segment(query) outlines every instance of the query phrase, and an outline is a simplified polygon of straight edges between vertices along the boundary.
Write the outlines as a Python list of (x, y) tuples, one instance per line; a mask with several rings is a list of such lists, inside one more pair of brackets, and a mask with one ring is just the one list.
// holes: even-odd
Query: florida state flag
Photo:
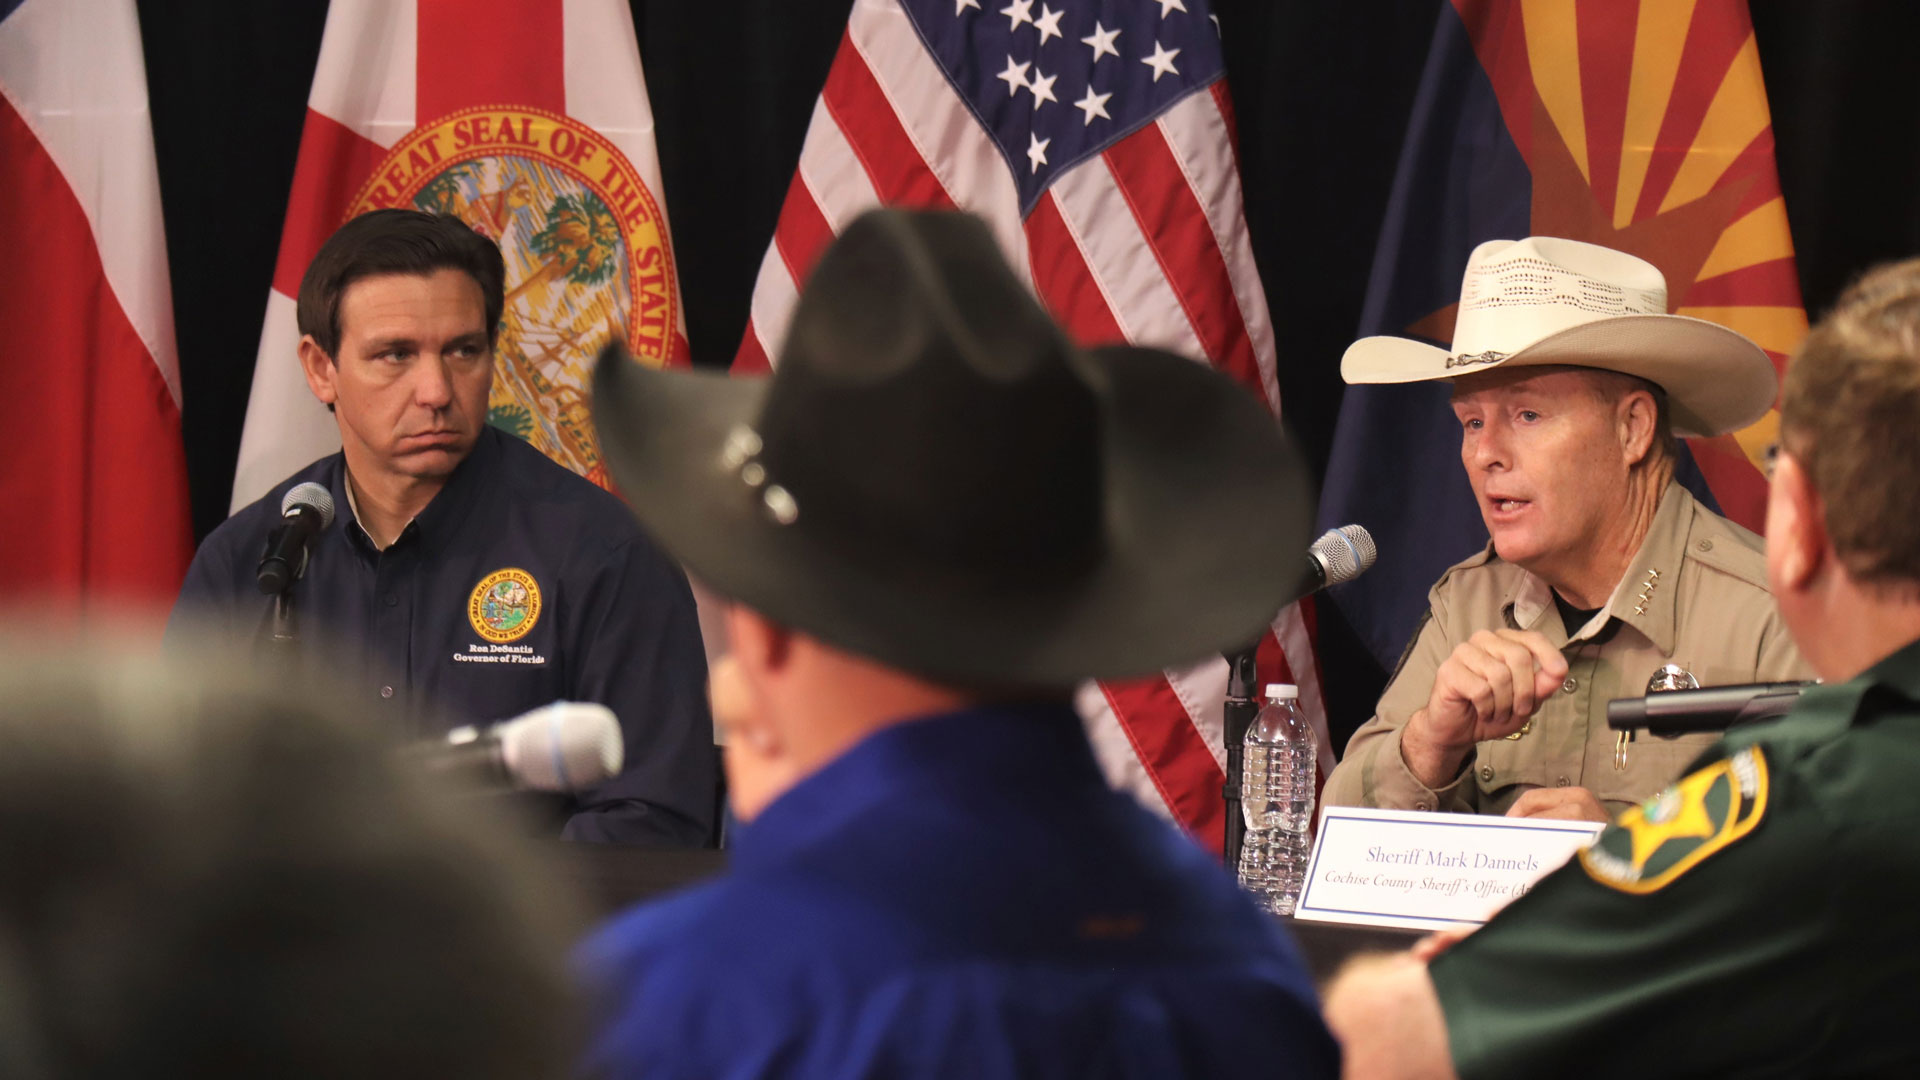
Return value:
[(372, 209), (398, 206), (453, 213), (500, 243), (506, 261), (508, 289), (498, 344), (489, 420), (596, 482), (606, 483), (585, 400), (591, 363), (599, 348), (616, 336), (645, 364), (686, 364), (688, 352), (654, 145), (652, 116), (630, 13), (624, 0), (335, 0), (330, 8), (264, 325), (233, 489), (232, 508), (243, 507), (296, 469), (338, 448), (337, 427), (311, 395), (298, 367), (295, 301), (301, 276), (321, 244), (344, 220)]

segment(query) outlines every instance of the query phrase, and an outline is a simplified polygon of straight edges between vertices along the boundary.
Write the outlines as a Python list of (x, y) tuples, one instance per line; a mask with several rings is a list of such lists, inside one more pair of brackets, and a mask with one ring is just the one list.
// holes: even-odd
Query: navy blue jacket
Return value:
[(1104, 782), (1075, 715), (1065, 706), (992, 706), (914, 720), (880, 731), (783, 794), (734, 835), (729, 871), (722, 879), (622, 916), (581, 947), (579, 960), (601, 1013), (585, 1071), (609, 1078), (1001, 1078), (1149, 1078), (1334, 1077), (1339, 1051), (1320, 1020), (1311, 981), (1277, 922), (1260, 912), (1213, 857)]
[(285, 492), (299, 482), (319, 482), (333, 493), (337, 518), (314, 542), (306, 575), (291, 587), (301, 655), (322, 665), (349, 704), (390, 716), (399, 733), (428, 738), (456, 725), (505, 719), (556, 700), (601, 702), (617, 713), (625, 736), (627, 766), (617, 778), (570, 803), (563, 834), (567, 839), (654, 845), (698, 845), (710, 837), (717, 796), (717, 769), (705, 692), (706, 665), (694, 604), (683, 572), (652, 545), (617, 498), (553, 462), (521, 440), (488, 426), (441, 491), (386, 551), (377, 551), (351, 511), (341, 453), (309, 465), (219, 526), (197, 551), (168, 628), (169, 640), (206, 627), (242, 640), (264, 636), (271, 602), (256, 587), (256, 570)]

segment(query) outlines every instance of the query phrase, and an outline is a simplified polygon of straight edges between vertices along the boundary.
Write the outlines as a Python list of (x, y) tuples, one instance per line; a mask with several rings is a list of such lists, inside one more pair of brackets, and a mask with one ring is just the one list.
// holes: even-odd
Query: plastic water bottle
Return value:
[(1314, 811), (1318, 739), (1299, 708), (1297, 686), (1271, 683), (1265, 690), (1266, 701), (1247, 731), (1244, 743), (1244, 768), (1241, 786), (1246, 831), (1239, 869), (1240, 883), (1267, 911), (1291, 915), (1298, 901), (1310, 852), (1310, 829)]

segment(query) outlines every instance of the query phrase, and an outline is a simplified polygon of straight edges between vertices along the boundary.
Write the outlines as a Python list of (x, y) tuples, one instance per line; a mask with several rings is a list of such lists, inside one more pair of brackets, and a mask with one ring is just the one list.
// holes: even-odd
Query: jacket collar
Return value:
[(1881, 660), (1853, 680), (1867, 686), (1882, 686), (1891, 688), (1912, 701), (1920, 702), (1920, 639), (1907, 644)]
[[(511, 437), (484, 423), (473, 448), (455, 469), (444, 486), (390, 544), (389, 549), (410, 538), (437, 544), (442, 538), (455, 532), (471, 507), (487, 487), (486, 476), (494, 471), (492, 464), (504, 451), (500, 441)], [(340, 512), (343, 535), (357, 547), (372, 555), (380, 552), (358, 521), (357, 505), (351, 494), (344, 452), (335, 456), (328, 483)]]
[(736, 829), (730, 841), (730, 863), (736, 870), (778, 864), (819, 845), (834, 843), (845, 830), (878, 814), (895, 814), (906, 803), (923, 806), (977, 796), (1005, 806), (1089, 793), (1096, 798), (1107, 789), (1076, 714), (1066, 704), (987, 705), (907, 720), (874, 733), (775, 799), (751, 823)]

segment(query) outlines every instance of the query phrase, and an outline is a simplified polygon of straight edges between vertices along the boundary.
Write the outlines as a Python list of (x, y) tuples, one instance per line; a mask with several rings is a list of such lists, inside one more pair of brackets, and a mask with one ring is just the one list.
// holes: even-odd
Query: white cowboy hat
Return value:
[(1491, 240), (1473, 250), (1465, 272), (1451, 351), (1401, 337), (1375, 336), (1356, 341), (1344, 353), (1340, 372), (1348, 384), (1404, 383), (1452, 378), (1497, 367), (1567, 365), (1618, 371), (1651, 381), (1666, 391), (1672, 428), (1682, 436), (1713, 436), (1741, 429), (1764, 417), (1778, 393), (1778, 376), (1768, 355), (1745, 336), (1710, 321), (1667, 314), (1667, 286), (1660, 269), (1640, 258), (1594, 244), (1554, 237), (1532, 237), (1517, 241)]

